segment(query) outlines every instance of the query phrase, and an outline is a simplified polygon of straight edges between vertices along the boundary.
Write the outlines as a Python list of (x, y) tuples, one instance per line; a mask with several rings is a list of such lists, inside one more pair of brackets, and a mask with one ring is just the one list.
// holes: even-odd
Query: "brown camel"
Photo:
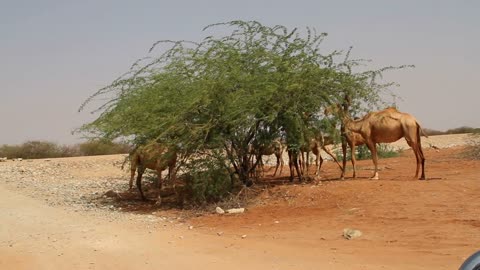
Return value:
[[(360, 133), (353, 132), (350, 130), (346, 130), (344, 134), (347, 143), (350, 148), (351, 154), (351, 161), (353, 168), (353, 178), (356, 178), (356, 161), (355, 150), (356, 146), (359, 146), (365, 144), (365, 141)], [(346, 146), (345, 148), (343, 144), (342, 146), (343, 160), (343, 167), (341, 177), (341, 179), (344, 179), (345, 172), (347, 159), (346, 158)]]
[[(316, 167), (315, 175), (318, 176), (320, 175), (320, 171), (323, 161), (320, 151), (323, 150), (332, 157), (332, 158), (337, 164), (342, 171), (344, 170), (338, 161), (335, 156), (326, 146), (327, 145), (333, 144), (333, 140), (329, 137), (326, 137), (321, 133), (315, 138), (310, 139), (309, 145), (301, 148), (302, 154), (301, 156), (302, 170), (305, 164), (306, 166), (306, 173), (308, 176), (309, 160), (309, 153), (311, 150), (316, 157), (315, 163)], [(306, 153), (306, 163), (305, 161), (302, 153)]]
[(271, 144), (265, 145), (261, 145), (257, 148), (255, 148), (251, 145), (249, 149), (250, 154), (255, 155), (263, 171), (263, 165), (262, 156), (265, 155), (270, 155), (274, 154), (275, 155), (277, 160), (276, 165), (275, 171), (273, 175), (274, 176), (276, 176), (279, 166), (280, 168), (279, 174), (281, 175), (283, 169), (284, 163), (282, 156), (284, 151), (285, 147), (281, 142), (280, 139), (274, 139)]
[(372, 159), (375, 167), (372, 179), (378, 179), (378, 157), (376, 143), (388, 143), (395, 142), (404, 136), (409, 146), (411, 146), (415, 154), (417, 163), (415, 177), (417, 179), (421, 165), (422, 172), (419, 179), (425, 179), (424, 165), (425, 159), (421, 144), (420, 134), (423, 130), (414, 117), (409, 114), (400, 112), (396, 109), (392, 107), (376, 112), (371, 112), (362, 118), (357, 120), (353, 120), (347, 116), (344, 117), (344, 123), (347, 130), (353, 132), (359, 133), (363, 138), (372, 155)]
[(177, 157), (176, 153), (168, 150), (167, 148), (155, 142), (139, 147), (130, 155), (131, 178), (129, 184), (129, 188), (132, 189), (136, 169), (138, 173), (136, 183), (138, 189), (142, 200), (146, 200), (141, 187), (141, 180), (143, 174), (147, 168), (156, 171), (158, 176), (158, 184), (160, 189), (162, 189), (163, 180), (161, 175), (162, 171), (168, 168), (169, 169), (168, 176), (174, 183), (176, 176), (175, 168)]

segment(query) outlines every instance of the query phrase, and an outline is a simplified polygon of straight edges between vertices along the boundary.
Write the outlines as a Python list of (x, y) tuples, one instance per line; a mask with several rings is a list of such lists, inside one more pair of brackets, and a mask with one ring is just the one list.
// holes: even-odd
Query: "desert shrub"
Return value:
[(120, 143), (116, 143), (108, 140), (100, 139), (91, 140), (84, 143), (78, 144), (79, 153), (83, 156), (105, 155), (112, 154), (121, 154), (130, 152), (130, 147), (126, 144)]
[[(388, 158), (395, 157), (399, 156), (399, 152), (397, 151), (392, 147), (389, 144), (381, 143), (377, 145), (378, 158)], [(366, 145), (356, 146), (356, 159), (359, 160), (371, 159), (371, 153), (367, 146)], [(342, 160), (344, 159), (340, 150), (339, 149), (336, 153), (337, 159)], [(347, 160), (351, 160), (351, 156), (349, 148), (347, 151)]]
[(3, 145), (0, 149), (0, 156), (12, 158), (36, 159), (41, 158), (49, 158), (60, 157), (61, 155), (60, 147), (56, 144), (51, 142), (43, 141), (28, 141), (24, 143), (19, 145)]
[[(399, 152), (395, 150), (395, 149), (388, 144), (383, 143), (379, 143), (378, 145), (377, 143), (377, 149), (378, 157), (381, 158), (388, 158), (395, 157), (399, 156)], [(370, 151), (366, 145), (362, 145), (356, 148), (358, 149), (357, 153), (357, 159), (361, 160), (366, 159), (371, 159), (371, 153)]]
[(466, 149), (463, 154), (465, 156), (464, 157), (477, 160), (480, 160), (480, 132), (477, 132), (471, 135), (471, 139), (470, 146), (466, 148)]
[(50, 158), (67, 157), (91, 155), (117, 154), (124, 153), (128, 153), (130, 150), (130, 146), (120, 143), (111, 142), (104, 140), (95, 140), (75, 145), (60, 145), (52, 142), (44, 141), (28, 141), (22, 144), (16, 145), (4, 145), (0, 146), (0, 157), (29, 159)]
[(15, 158), (17, 157), (18, 150), (18, 146), (6, 145), (2, 145), (0, 148), (0, 157)]
[(62, 145), (58, 147), (59, 155), (61, 157), (69, 157), (80, 156), (80, 153), (78, 145)]
[(207, 203), (217, 202), (223, 199), (228, 195), (232, 188), (232, 182), (229, 171), (224, 165), (223, 160), (215, 159), (193, 159), (185, 166), (188, 168), (188, 172), (185, 176), (185, 186), (190, 202), (195, 205), (201, 205)]

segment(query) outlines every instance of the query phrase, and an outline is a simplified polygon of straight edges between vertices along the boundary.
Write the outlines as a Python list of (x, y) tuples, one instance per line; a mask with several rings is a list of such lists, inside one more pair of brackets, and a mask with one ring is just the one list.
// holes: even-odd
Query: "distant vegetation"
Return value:
[[(0, 157), (29, 159), (50, 158), (65, 157), (86, 156), (120, 154), (128, 153), (133, 147), (125, 143), (118, 143), (103, 139), (97, 139), (73, 145), (60, 145), (52, 142), (44, 141), (28, 141), (22, 144), (16, 145), (4, 145), (0, 146)], [(428, 129), (424, 129), (427, 135), (432, 136), (437, 135), (456, 134), (473, 133), (480, 134), (480, 128), (475, 128), (464, 126), (456, 128), (442, 131)], [(379, 158), (385, 158), (397, 156), (397, 153), (387, 145), (383, 145), (379, 150)], [(357, 155), (357, 159), (370, 159), (370, 153), (366, 147), (358, 147)], [(471, 154), (480, 160), (480, 143)], [(337, 157), (341, 159), (340, 154), (337, 152)], [(348, 155), (347, 159), (351, 159)]]
[(478, 130), (471, 135), (471, 140), (472, 144), (471, 147), (466, 148), (466, 149), (463, 154), (466, 158), (480, 160), (480, 131), (477, 129)]
[(0, 157), (6, 157), (10, 159), (15, 158), (31, 159), (48, 158), (83, 156), (102, 155), (128, 153), (130, 149), (129, 145), (121, 143), (117, 143), (105, 140), (93, 140), (73, 145), (60, 145), (52, 142), (44, 141), (28, 141), (22, 144), (16, 145), (4, 145), (0, 146)]
[(456, 128), (447, 130), (448, 131), (441, 131), (430, 129), (426, 129), (428, 128), (423, 129), (427, 135), (432, 136), (437, 135), (456, 134), (475, 133), (480, 133), (480, 128), (476, 128), (465, 126), (464, 126)]

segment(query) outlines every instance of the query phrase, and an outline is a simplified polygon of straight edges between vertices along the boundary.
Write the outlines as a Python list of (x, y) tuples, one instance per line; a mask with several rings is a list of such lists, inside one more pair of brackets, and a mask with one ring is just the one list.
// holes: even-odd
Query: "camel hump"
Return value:
[(389, 107), (382, 111), (382, 114), (386, 115), (386, 116), (395, 120), (399, 120), (409, 114), (403, 113), (399, 111), (394, 107)]

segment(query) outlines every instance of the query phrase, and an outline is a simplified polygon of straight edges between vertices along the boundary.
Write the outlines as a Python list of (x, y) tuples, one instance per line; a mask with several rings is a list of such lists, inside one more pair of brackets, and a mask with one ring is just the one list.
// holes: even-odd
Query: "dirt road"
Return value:
[[(286, 175), (273, 179), (267, 178), (265, 188), (254, 204), (247, 206), (247, 212), (241, 215), (221, 216), (214, 214), (185, 219), (178, 210), (155, 209), (148, 213), (136, 213), (106, 206), (91, 205), (91, 195), (96, 188), (101, 193), (112, 187), (108, 183), (117, 183), (114, 188), (127, 189), (128, 174), (111, 165), (121, 160), (121, 156), (91, 157), (22, 163), (0, 163), (0, 269), (158, 269), (162, 268), (183, 269), (371, 269), (457, 269), (463, 260), (480, 247), (480, 162), (460, 158), (461, 148), (439, 150), (426, 149), (428, 181), (411, 180), (415, 167), (413, 154), (409, 149), (400, 157), (381, 160), (380, 181), (368, 180), (371, 173), (371, 161), (360, 161), (358, 179), (337, 180), (339, 174), (337, 165), (328, 162), (322, 169), (322, 182), (306, 184), (286, 184)], [(343, 228), (353, 228), (362, 231), (362, 236), (352, 240), (342, 238)], [(49, 174), (30, 174), (29, 168), (42, 169)], [(58, 175), (46, 168), (62, 168), (62, 173)], [(97, 167), (86, 170), (82, 165), (89, 162)]]

